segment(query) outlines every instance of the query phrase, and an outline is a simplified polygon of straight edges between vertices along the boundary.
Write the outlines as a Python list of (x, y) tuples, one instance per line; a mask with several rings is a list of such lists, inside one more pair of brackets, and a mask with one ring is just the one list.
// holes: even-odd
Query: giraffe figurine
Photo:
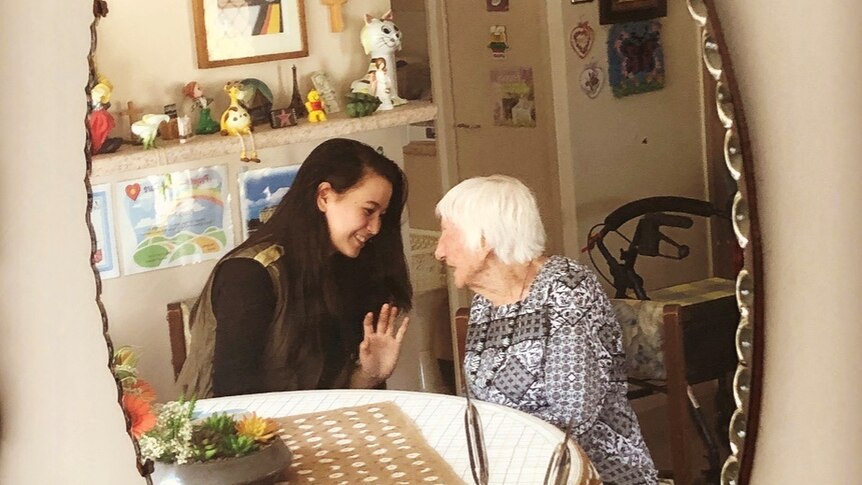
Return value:
[[(244, 162), (250, 162), (259, 163), (260, 159), (257, 156), (254, 140), (252, 118), (244, 106), (239, 101), (239, 96), (243, 87), (241, 83), (232, 81), (225, 84), (224, 89), (228, 94), (230, 98), (230, 105), (224, 112), (221, 117), (220, 122), (221, 134), (227, 136), (227, 135), (238, 136), (241, 144), (241, 149), (240, 160)], [(247, 154), (245, 143), (243, 139), (243, 135), (249, 135), (251, 146), (250, 158)]]

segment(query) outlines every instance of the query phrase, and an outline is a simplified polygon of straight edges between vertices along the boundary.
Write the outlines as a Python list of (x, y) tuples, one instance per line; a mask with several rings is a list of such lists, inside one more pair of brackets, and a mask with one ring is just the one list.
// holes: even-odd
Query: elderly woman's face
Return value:
[(469, 287), (483, 267), (486, 255), (482, 250), (472, 250), (466, 245), (460, 228), (444, 219), (441, 222), (441, 234), (435, 252), (435, 258), (444, 262), (453, 269), (454, 283), (459, 288)]

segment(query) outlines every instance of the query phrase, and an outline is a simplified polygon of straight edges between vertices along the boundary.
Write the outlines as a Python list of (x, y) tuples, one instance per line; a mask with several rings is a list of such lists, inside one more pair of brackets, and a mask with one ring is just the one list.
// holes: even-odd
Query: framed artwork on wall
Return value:
[(193, 0), (192, 5), (195, 29), (195, 41), (199, 68), (210, 68), (270, 61), (308, 56), (308, 45), (303, 0)]
[(667, 15), (667, 0), (600, 0), (600, 24), (603, 25), (652, 19), (659, 17), (663, 17)]

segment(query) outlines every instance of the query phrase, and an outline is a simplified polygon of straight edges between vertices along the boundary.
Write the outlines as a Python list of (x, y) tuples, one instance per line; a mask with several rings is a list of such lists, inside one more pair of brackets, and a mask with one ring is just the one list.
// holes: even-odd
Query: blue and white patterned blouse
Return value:
[(495, 306), (479, 294), (475, 296), (471, 306), (464, 365), (471, 391), (476, 398), (514, 408), (538, 417), (565, 430), (570, 418), (574, 419), (573, 434), (607, 484), (626, 485), (657, 484), (657, 473), (641, 434), (637, 418), (626, 397), (627, 390), (622, 332), (608, 299), (593, 272), (576, 261), (560, 256), (552, 256), (545, 261), (524, 299), (511, 304)]

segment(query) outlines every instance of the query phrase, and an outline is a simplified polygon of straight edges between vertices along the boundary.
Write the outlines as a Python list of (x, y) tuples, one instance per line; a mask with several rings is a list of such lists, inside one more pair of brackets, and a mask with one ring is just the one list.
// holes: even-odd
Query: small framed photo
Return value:
[(600, 0), (600, 5), (599, 18), (602, 25), (645, 20), (667, 16), (667, 0)]
[(278, 60), (308, 56), (308, 47), (304, 6), (304, 0), (192, 0), (198, 68), (210, 68)]
[(283, 128), (297, 125), (297, 121), (295, 111), (291, 108), (278, 108), (270, 111), (270, 126), (273, 128)]

